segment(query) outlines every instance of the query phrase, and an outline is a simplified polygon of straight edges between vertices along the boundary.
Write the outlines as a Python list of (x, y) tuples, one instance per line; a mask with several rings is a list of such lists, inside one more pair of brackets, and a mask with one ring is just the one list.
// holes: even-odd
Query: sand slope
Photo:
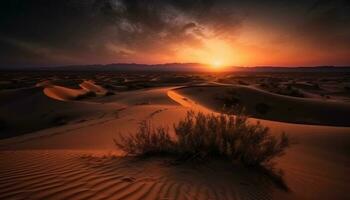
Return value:
[(101, 95), (105, 95), (108, 91), (104, 88), (100, 86), (95, 84), (93, 81), (89, 80), (87, 81), (83, 81), (79, 86), (85, 90), (88, 91), (94, 92), (96, 94)]
[[(113, 112), (124, 106), (115, 104), (111, 105), (105, 105), (89, 102), (67, 102), (56, 100), (45, 95), (44, 92), (53, 92), (52, 95), (56, 94), (57, 95), (61, 94), (60, 92), (66, 92), (61, 95), (60, 98), (67, 95), (72, 89), (63, 88), (63, 89), (57, 86), (47, 88), (43, 89), (39, 87), (12, 90), (0, 92), (0, 123), (2, 123), (0, 139), (1, 138), (27, 133), (46, 128), (64, 125), (71, 123), (77, 123), (90, 119), (97, 118), (102, 115), (113, 114)], [(58, 89), (59, 92), (53, 90)]]
[(73, 89), (65, 87), (53, 85), (51, 85), (46, 87), (45, 87), (43, 91), (44, 91), (44, 94), (51, 98), (58, 100), (66, 101), (71, 100), (77, 99), (78, 97), (87, 93), (87, 91), (83, 89)]
[[(81, 108), (81, 112), (90, 108), (111, 110), (116, 111), (112, 114), (107, 114), (78, 123), (70, 123), (45, 129), (18, 137), (0, 140), (0, 199), (221, 199), (349, 199), (349, 176), (350, 128), (345, 127), (306, 125), (263, 120), (260, 121), (271, 128), (272, 134), (278, 134), (282, 131), (286, 131), (289, 135), (297, 140), (299, 144), (289, 149), (284, 157), (277, 160), (277, 168), (284, 170), (284, 179), (290, 191), (283, 190), (270, 179), (261, 173), (215, 161), (202, 165), (169, 165), (168, 159), (162, 159), (158, 158), (139, 160), (118, 157), (121, 153), (115, 147), (112, 140), (120, 135), (133, 133), (141, 120), (151, 120), (156, 124), (170, 126), (185, 115), (188, 110), (193, 109), (209, 112), (211, 108), (207, 107), (206, 99), (196, 94), (193, 98), (185, 97), (176, 89), (175, 96), (167, 95), (172, 92), (170, 87), (153, 89), (136, 91), (99, 99), (94, 102), (71, 102), (53, 100), (35, 91), (28, 92), (45, 98), (45, 104), (52, 104), (62, 112), (70, 111), (62, 109), (58, 105)], [(23, 107), (27, 107), (33, 102), (23, 101)], [(150, 100), (146, 104), (139, 103), (146, 99)], [(184, 106), (179, 99), (189, 103)], [(83, 114), (79, 115), (88, 117), (89, 113)], [(186, 88), (190, 90), (197, 88)]]
[(51, 98), (58, 100), (65, 101), (73, 100), (77, 100), (81, 99), (85, 97), (94, 96), (103, 96), (107, 94), (108, 90), (98, 85), (97, 85), (92, 81), (83, 81), (80, 85), (79, 83), (80, 89), (75, 89), (46, 83), (40, 84), (39, 85), (39, 86), (43, 85), (44, 87), (44, 94)]
[[(165, 159), (139, 160), (99, 156), (97, 151), (92, 156), (89, 152), (69, 151), (55, 151), (50, 152), (40, 151), (8, 151), (2, 153), (3, 158), (11, 157), (8, 159), (0, 159), (7, 167), (17, 162), (14, 170), (1, 169), (4, 176), (0, 179), (0, 199), (131, 199), (205, 199), (249, 199), (254, 198), (271, 199), (274, 186), (262, 175), (239, 167), (235, 168), (224, 163), (214, 162), (204, 166), (189, 165), (175, 166), (169, 165)], [(213, 168), (220, 169), (214, 175)], [(46, 162), (45, 166), (41, 165), (42, 160)]]
[[(279, 95), (271, 93), (248, 86), (241, 86), (237, 85), (233, 86), (213, 85), (207, 86), (185, 87), (173, 91), (183, 96), (183, 99), (192, 100), (194, 105), (203, 105), (211, 109), (218, 111), (222, 110), (225, 103), (223, 99), (228, 97), (232, 97), (246, 108), (247, 114), (256, 118), (295, 123), (343, 126), (350, 126), (350, 103), (335, 101), (327, 101), (315, 99), (298, 98)], [(259, 113), (256, 107), (262, 104), (267, 105), (268, 109), (266, 113)]]

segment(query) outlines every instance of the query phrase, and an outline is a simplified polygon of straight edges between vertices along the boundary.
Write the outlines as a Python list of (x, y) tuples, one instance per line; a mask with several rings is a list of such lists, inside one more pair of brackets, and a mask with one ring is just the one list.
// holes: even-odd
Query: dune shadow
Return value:
[(221, 160), (214, 160), (203, 163), (190, 163), (174, 164), (173, 159), (168, 157), (137, 158), (133, 157), (120, 157), (106, 156), (102, 157), (86, 156), (82, 158), (82, 162), (90, 168), (94, 169), (97, 174), (113, 177), (119, 177), (118, 182), (124, 182), (131, 188), (135, 188), (139, 185), (149, 185), (150, 188), (146, 190), (143, 186), (138, 193), (154, 193), (158, 196), (152, 196), (156, 199), (171, 198), (175, 198), (173, 195), (180, 199), (253, 199), (272, 199), (273, 195), (276, 191), (287, 193), (290, 191), (283, 179), (283, 174), (272, 168), (248, 168)]

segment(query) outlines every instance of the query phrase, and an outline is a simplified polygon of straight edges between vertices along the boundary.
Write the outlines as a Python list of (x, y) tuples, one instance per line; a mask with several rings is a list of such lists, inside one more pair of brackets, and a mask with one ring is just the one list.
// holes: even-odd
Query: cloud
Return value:
[(315, 47), (325, 48), (326, 50), (333, 49), (343, 50), (350, 51), (350, 26), (349, 28), (350, 20), (350, 5), (349, 1), (339, 0), (335, 0), (331, 1), (327, 0), (318, 0), (311, 6), (304, 20), (298, 28), (297, 34), (306, 42)]
[[(257, 0), (238, 1), (220, 0), (149, 0), (145, 1), (135, 0), (95, 0), (73, 1), (66, 0), (58, 1), (36, 0), (1, 0), (0, 5), (0, 46), (0, 57), (1, 63), (19, 63), (43, 64), (58, 63), (62, 64), (95, 63), (103, 63), (125, 61), (153, 62), (153, 56), (170, 60), (175, 57), (181, 49), (205, 49), (206, 40), (221, 39), (234, 47), (235, 41), (240, 36), (242, 27), (246, 22), (257, 22), (265, 20), (261, 27), (278, 26), (286, 32), (292, 32), (289, 26), (293, 24), (298, 24), (295, 37), (302, 38), (311, 44), (316, 43), (312, 40), (321, 40), (337, 47), (343, 45), (344, 50), (350, 34), (346, 25), (349, 21), (349, 1), (341, 0), (330, 1), (324, 0), (315, 1), (311, 0), (281, 1), (269, 0), (262, 3)], [(299, 17), (300, 8), (304, 8), (308, 11), (305, 16)]]

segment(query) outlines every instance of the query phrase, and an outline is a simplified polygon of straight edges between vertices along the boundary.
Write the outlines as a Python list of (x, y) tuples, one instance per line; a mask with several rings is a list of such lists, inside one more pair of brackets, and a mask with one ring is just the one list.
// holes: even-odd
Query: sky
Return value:
[(306, 66), (329, 65), (350, 65), (350, 0), (344, 0), (241, 0), (80, 0), (0, 0), (0, 67), (68, 65), (81, 64), (136, 63), (152, 64), (161, 63), (200, 63), (212, 65), (239, 66)]

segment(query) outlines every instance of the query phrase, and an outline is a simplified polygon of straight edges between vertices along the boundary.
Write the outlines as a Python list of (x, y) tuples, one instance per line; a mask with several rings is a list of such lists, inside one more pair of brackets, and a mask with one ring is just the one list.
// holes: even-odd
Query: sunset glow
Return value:
[(58, 1), (47, 5), (34, 1), (7, 1), (1, 7), (2, 16), (0, 35), (0, 66), (29, 66), (85, 64), (132, 63), (157, 64), (164, 63), (203, 63), (217, 68), (221, 66), (304, 66), (327, 65), (350, 65), (350, 29), (348, 25), (350, 20), (348, 7), (344, 0), (328, 1), (309, 0), (294, 2), (269, 1), (265, 5), (255, 0), (241, 1), (154, 1), (96, 0), (77, 2), (66, 1), (62, 3)]
[(212, 65), (214, 68), (218, 68), (222, 67), (222, 64), (220, 60), (217, 60), (213, 61)]

